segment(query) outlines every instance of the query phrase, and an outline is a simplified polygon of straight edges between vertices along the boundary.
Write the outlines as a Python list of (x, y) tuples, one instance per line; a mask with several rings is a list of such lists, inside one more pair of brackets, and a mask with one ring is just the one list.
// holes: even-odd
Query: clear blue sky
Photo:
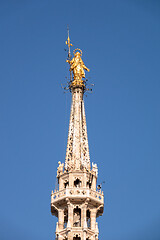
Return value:
[(99, 168), (99, 183), (105, 181), (103, 188), (105, 195), (105, 209), (103, 217), (99, 217), (100, 240), (160, 240), (160, 235), (160, 1), (136, 0), (107, 0), (103, 1), (77, 0), (62, 1), (44, 0), (0, 0), (0, 191), (1, 198), (0, 225), (0, 240), (14, 239), (19, 240), (50, 240), (54, 238), (56, 218), (50, 215), (50, 194), (55, 185), (58, 161), (64, 162), (68, 128), (71, 97), (69, 93), (64, 94), (60, 84), (65, 82), (68, 75), (68, 66), (65, 62), (66, 56), (64, 49), (67, 36), (67, 23), (70, 27), (70, 36), (75, 48), (81, 48), (83, 52), (83, 59), (86, 65), (91, 71), (87, 73), (90, 83), (95, 83), (94, 92), (88, 95), (85, 99), (91, 161), (96, 162)]

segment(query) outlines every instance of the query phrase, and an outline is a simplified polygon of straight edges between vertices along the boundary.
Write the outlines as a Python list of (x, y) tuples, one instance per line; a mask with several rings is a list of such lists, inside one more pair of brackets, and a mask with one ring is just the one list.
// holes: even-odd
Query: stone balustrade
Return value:
[(67, 197), (81, 198), (85, 198), (88, 197), (93, 199), (94, 200), (101, 202), (101, 204), (103, 204), (104, 198), (103, 192), (99, 191), (96, 191), (92, 189), (86, 188), (70, 188), (68, 187), (64, 189), (59, 191), (52, 192), (51, 197), (51, 203), (53, 203)]

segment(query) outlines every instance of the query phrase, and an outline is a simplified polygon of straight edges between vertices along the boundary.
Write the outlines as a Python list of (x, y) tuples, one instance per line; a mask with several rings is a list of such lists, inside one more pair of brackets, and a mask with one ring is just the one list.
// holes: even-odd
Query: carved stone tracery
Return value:
[(83, 93), (82, 89), (75, 90), (75, 88), (72, 92), (73, 96), (72, 97), (72, 101), (70, 119), (69, 129), (67, 146), (65, 164), (65, 169), (68, 170), (76, 168), (84, 169), (90, 170), (90, 161), (89, 150), (87, 132), (86, 120), (84, 104), (83, 97)]

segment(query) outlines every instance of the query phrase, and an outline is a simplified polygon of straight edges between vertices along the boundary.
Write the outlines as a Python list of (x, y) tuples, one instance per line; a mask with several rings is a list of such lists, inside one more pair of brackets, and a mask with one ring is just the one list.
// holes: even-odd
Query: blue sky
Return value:
[(64, 50), (67, 36), (67, 23), (70, 27), (70, 35), (74, 48), (81, 48), (83, 52), (83, 60), (90, 71), (87, 75), (89, 82), (95, 84), (93, 93), (84, 97), (86, 111), (91, 161), (98, 163), (99, 173), (98, 183), (105, 181), (103, 188), (105, 195), (105, 208), (104, 215), (98, 219), (100, 231), (99, 239), (120, 240), (160, 240), (160, 120), (160, 6), (160, 1), (128, 0), (82, 1), (22, 0), (0, 0), (0, 147), (0, 183), (1, 203), (0, 226), (0, 239), (4, 240), (13, 239), (19, 240), (46, 239), (54, 239), (56, 218), (50, 215), (50, 192), (55, 187), (57, 162), (64, 162), (69, 120), (71, 97), (69, 92), (64, 94), (61, 84), (65, 84), (66, 79), (69, 75), (68, 66), (65, 62), (67, 56)]

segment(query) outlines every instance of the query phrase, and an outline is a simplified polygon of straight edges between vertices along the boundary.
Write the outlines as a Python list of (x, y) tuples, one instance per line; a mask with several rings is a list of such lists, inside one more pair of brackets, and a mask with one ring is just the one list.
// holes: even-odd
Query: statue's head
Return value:
[(75, 49), (73, 53), (76, 58), (78, 55), (78, 57), (82, 56), (82, 51), (81, 50), (77, 48), (78, 49)]
[(76, 58), (77, 56), (80, 57), (82, 55), (78, 52), (76, 52), (75, 55)]

